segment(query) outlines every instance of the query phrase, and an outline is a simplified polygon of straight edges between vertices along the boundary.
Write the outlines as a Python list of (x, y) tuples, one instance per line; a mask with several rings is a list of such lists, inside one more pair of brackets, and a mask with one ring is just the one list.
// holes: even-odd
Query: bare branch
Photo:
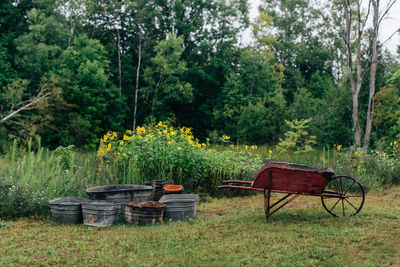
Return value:
[(376, 27), (377, 25), (378, 29), (381, 23), (386, 17), (388, 13), (392, 7), (397, 1), (398, 0), (390, 0), (388, 4), (386, 6), (383, 11), (384, 12), (379, 15), (378, 25), (377, 23)]
[(384, 45), (389, 41), (390, 41), (393, 36), (397, 33), (399, 32), (400, 28), (398, 29), (391, 34), (382, 44), (383, 45)]
[(0, 123), (2, 123), (8, 120), (19, 113), (25, 110), (30, 110), (35, 108), (34, 105), (37, 104), (43, 100), (47, 98), (51, 95), (51, 92), (48, 92), (47, 89), (43, 88), (33, 99), (30, 99), (22, 102), (17, 105), (17, 106), (24, 105), (18, 109), (14, 111), (11, 109), (5, 117), (3, 117), (0, 121)]

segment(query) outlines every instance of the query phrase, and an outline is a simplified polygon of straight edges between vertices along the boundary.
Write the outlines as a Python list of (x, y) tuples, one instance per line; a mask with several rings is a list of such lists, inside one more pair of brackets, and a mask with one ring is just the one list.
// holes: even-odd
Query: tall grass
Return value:
[(302, 153), (282, 152), (278, 152), (275, 147), (263, 145), (257, 149), (257, 153), (265, 160), (281, 161), (307, 165), (321, 167), (330, 168), (334, 168), (335, 166), (334, 150), (333, 150), (327, 146), (307, 152)]
[(29, 142), (27, 147), (19, 147), (15, 141), (9, 153), (0, 158), (0, 217), (14, 217), (27, 216), (35, 214), (47, 214), (49, 210), (48, 204), (49, 200), (55, 198), (63, 196), (86, 196), (85, 189), (92, 186), (108, 182), (101, 176), (96, 178), (96, 159), (94, 151), (86, 153), (78, 152), (70, 148), (60, 154), (56, 149), (54, 152), (40, 146), (35, 152), (32, 148), (32, 142)]
[(34, 191), (44, 191), (46, 196), (50, 198), (72, 194), (77, 195), (84, 195), (84, 189), (89, 185), (95, 185), (104, 182), (94, 177), (96, 169), (96, 161), (95, 154), (88, 152), (84, 153), (69, 149), (65, 155), (61, 155), (40, 146), (36, 151), (32, 150), (31, 142), (29, 142), (27, 148), (17, 146), (15, 141), (9, 155), (6, 155), (0, 159), (1, 164), (0, 171), (0, 175), (6, 181), (25, 185), (29, 185), (30, 189)]
[[(43, 214), (48, 213), (48, 200), (63, 196), (86, 196), (85, 189), (98, 185), (111, 184), (144, 184), (147, 180), (172, 179), (179, 184), (184, 184), (186, 190), (215, 195), (221, 194), (227, 191), (216, 190), (216, 186), (224, 179), (235, 179), (254, 180), (255, 170), (262, 166), (262, 161), (274, 160), (291, 162), (319, 167), (327, 167), (333, 169), (337, 175), (349, 175), (360, 181), (367, 189), (376, 188), (393, 184), (400, 184), (400, 160), (382, 152), (363, 153), (353, 148), (338, 150), (327, 147), (305, 153), (277, 153), (273, 147), (264, 146), (241, 152), (245, 147), (229, 146), (210, 146), (206, 151), (198, 149), (193, 151), (190, 147), (179, 150), (174, 149), (172, 155), (167, 153), (164, 158), (157, 153), (151, 152), (132, 150), (132, 157), (127, 157), (122, 160), (115, 160), (111, 154), (99, 158), (95, 151), (83, 152), (70, 147), (61, 147), (53, 151), (40, 146), (36, 150), (32, 149), (32, 141), (26, 147), (20, 146), (15, 141), (7, 153), (0, 158), (0, 217), (9, 217), (28, 216), (36, 213)], [(189, 155), (184, 157), (176, 152), (183, 152)], [(251, 163), (245, 159), (257, 159)], [(134, 158), (141, 153), (141, 159)], [(254, 163), (259, 162), (259, 166)]]

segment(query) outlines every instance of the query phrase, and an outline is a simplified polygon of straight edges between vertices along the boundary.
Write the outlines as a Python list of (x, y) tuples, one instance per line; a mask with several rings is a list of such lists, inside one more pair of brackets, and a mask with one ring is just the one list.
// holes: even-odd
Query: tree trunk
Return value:
[(117, 42), (118, 58), (118, 62), (119, 80), (119, 89), (120, 99), (122, 96), (122, 76), (121, 59), (121, 51), (120, 34), (118, 29), (117, 32)]
[(380, 0), (375, 0), (377, 1), (372, 1), (373, 9), (373, 25), (372, 48), (372, 55), (370, 73), (370, 83), (369, 98), (367, 114), (366, 128), (364, 138), (364, 151), (367, 152), (369, 147), (371, 130), (372, 128), (372, 124), (374, 104), (375, 86), (376, 79), (377, 61), (377, 41), (379, 25), (378, 24), (379, 8), (379, 4)]
[(138, 60), (136, 76), (135, 96), (134, 105), (133, 124), (133, 131), (135, 131), (136, 127), (136, 118), (137, 114), (138, 98), (139, 80), (140, 71), (141, 61), (141, 57), (142, 41), (142, 37), (140, 33), (139, 35), (138, 54)]
[(72, 43), (74, 32), (75, 28), (75, 24), (72, 18), (72, 15), (70, 18), (70, 35), (68, 39), (68, 47), (70, 47)]
[[(345, 19), (345, 32), (344, 39), (346, 47), (347, 55), (347, 60), (349, 72), (349, 78), (351, 87), (352, 95), (352, 113), (354, 136), (354, 141), (356, 146), (361, 146), (361, 129), (359, 121), (359, 105), (358, 100), (361, 87), (362, 80), (361, 51), (361, 40), (362, 34), (360, 17), (358, 17), (357, 24), (357, 28), (356, 59), (356, 81), (354, 77), (353, 60), (353, 55), (351, 45), (351, 9), (349, 0), (343, 0), (344, 11)], [(358, 13), (360, 10), (359, 4), (357, 5)]]

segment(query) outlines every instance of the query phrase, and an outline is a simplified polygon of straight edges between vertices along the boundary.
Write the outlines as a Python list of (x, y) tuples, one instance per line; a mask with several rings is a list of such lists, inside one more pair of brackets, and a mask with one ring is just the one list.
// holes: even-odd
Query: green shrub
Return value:
[(87, 196), (84, 189), (93, 186), (110, 183), (109, 181), (96, 176), (96, 158), (95, 153), (84, 153), (75, 151), (72, 147), (59, 148), (54, 151), (50, 151), (40, 146), (37, 151), (33, 151), (28, 143), (28, 148), (19, 147), (15, 141), (13, 146), (9, 153), (0, 159), (0, 181), (0, 216), (10, 218), (23, 217), (38, 214), (47, 214), (49, 210), (48, 200), (63, 196)]
[(342, 173), (356, 177), (366, 188), (378, 188), (384, 186), (388, 186), (400, 183), (400, 163), (399, 159), (396, 155), (396, 146), (391, 149), (393, 153), (389, 153), (377, 150), (370, 150), (368, 154), (361, 150), (351, 146), (346, 152), (340, 153), (337, 159), (337, 168)]
[(295, 119), (295, 120), (291, 122), (286, 120), (285, 121), (291, 129), (285, 133), (285, 139), (280, 138), (280, 142), (277, 146), (277, 149), (282, 152), (286, 152), (301, 153), (308, 152), (312, 150), (312, 145), (316, 144), (315, 136), (310, 136), (306, 130), (309, 128), (308, 124), (312, 119), (305, 119), (299, 120)]
[[(251, 175), (262, 165), (259, 158), (251, 155), (250, 151), (236, 150), (228, 150), (218, 151), (210, 148), (209, 143), (202, 143), (193, 136), (190, 128), (183, 127), (176, 129), (161, 122), (154, 126), (138, 127), (135, 132), (129, 130), (119, 139), (116, 133), (109, 132), (102, 138), (98, 152), (99, 162), (99, 168), (98, 175), (107, 175), (113, 177), (116, 183), (124, 182), (133, 183), (143, 183), (149, 180), (174, 180), (176, 184), (181, 184), (190, 191), (211, 193), (216, 194), (215, 188), (221, 179), (243, 178), (252, 179)], [(230, 141), (229, 137), (225, 135), (221, 138), (226, 142)]]
[(11, 179), (0, 181), (0, 217), (5, 218), (12, 218), (29, 216), (37, 214), (42, 214), (40, 215), (48, 214), (49, 210), (48, 204), (49, 200), (46, 195), (46, 191), (41, 191), (33, 190), (29, 185), (20, 182), (14, 181), (10, 178)]

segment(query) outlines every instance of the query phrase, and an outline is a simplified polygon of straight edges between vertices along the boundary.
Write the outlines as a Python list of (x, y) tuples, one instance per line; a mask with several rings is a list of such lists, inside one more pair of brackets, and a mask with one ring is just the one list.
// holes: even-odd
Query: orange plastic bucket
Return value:
[(173, 194), (182, 193), (183, 191), (183, 186), (179, 185), (168, 185), (164, 187), (164, 193), (167, 194)]

